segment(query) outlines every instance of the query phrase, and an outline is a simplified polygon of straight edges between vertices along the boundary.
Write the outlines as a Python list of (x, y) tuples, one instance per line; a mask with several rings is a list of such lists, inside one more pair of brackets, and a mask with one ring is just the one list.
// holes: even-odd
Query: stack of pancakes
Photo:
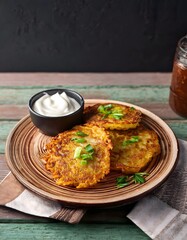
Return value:
[(45, 152), (42, 156), (47, 170), (51, 172), (53, 178), (59, 186), (73, 186), (77, 188), (87, 188), (93, 186), (104, 178), (111, 171), (119, 171), (126, 175), (137, 173), (145, 169), (152, 159), (160, 153), (160, 148), (159, 139), (155, 131), (152, 130), (147, 127), (141, 122), (142, 114), (140, 110), (128, 106), (117, 104), (110, 103), (106, 104), (97, 104), (86, 108), (84, 112), (84, 118), (85, 124), (76, 126), (72, 129), (59, 134), (55, 137), (52, 138), (45, 148)]

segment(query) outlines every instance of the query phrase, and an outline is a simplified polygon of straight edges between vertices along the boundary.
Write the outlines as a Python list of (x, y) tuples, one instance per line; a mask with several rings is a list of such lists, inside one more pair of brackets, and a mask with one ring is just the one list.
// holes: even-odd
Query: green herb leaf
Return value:
[(117, 179), (117, 183), (122, 183), (127, 181), (128, 179), (128, 177), (126, 176), (119, 176), (121, 177), (117, 177), (116, 181)]
[[(82, 147), (78, 147), (75, 149), (74, 158), (78, 158), (81, 159), (80, 163), (81, 165), (85, 165), (88, 164), (88, 160), (93, 160), (94, 149), (89, 143), (85, 148), (84, 146), (84, 150)], [(84, 152), (86, 151), (87, 153)]]
[(145, 176), (149, 175), (148, 173), (144, 172), (138, 172), (140, 173), (136, 173), (130, 176), (122, 176), (117, 178), (116, 181), (117, 188), (122, 188), (130, 184), (130, 182), (138, 183), (141, 184), (145, 182), (146, 181)]
[(94, 153), (94, 149), (89, 143), (85, 148), (86, 151), (90, 153)]
[(101, 105), (98, 107), (98, 111), (101, 113), (105, 113), (105, 109), (103, 105)]
[(85, 149), (87, 153), (81, 154), (81, 159), (86, 160), (92, 160), (93, 159), (94, 149), (89, 143), (84, 149)]
[(80, 131), (76, 132), (77, 137), (78, 136), (82, 136), (83, 137), (88, 136), (88, 135), (81, 131)]
[(119, 120), (125, 115), (122, 113), (112, 113), (112, 117), (115, 119)]
[(82, 157), (81, 156), (82, 147), (76, 147), (74, 154), (74, 159)]
[(104, 105), (104, 109), (110, 109), (114, 106), (111, 104), (107, 104), (109, 105)]
[(128, 140), (124, 140), (122, 144), (124, 147), (130, 145), (128, 144), (132, 144), (139, 141), (139, 136), (133, 136)]
[(104, 115), (102, 119), (106, 118), (110, 113), (111, 115), (111, 113), (110, 109), (109, 111), (110, 107), (105, 107), (110, 105), (102, 106), (104, 105), (100, 105), (98, 108), (98, 112)]
[(134, 107), (130, 107), (130, 110), (135, 110), (135, 108)]
[(89, 153), (85, 154), (81, 154), (81, 159), (86, 160), (92, 160), (93, 158), (93, 154), (92, 153)]
[(113, 105), (111, 104), (107, 104), (109, 105), (100, 105), (98, 108), (98, 112), (104, 115), (102, 118), (103, 119), (104, 119), (109, 116), (109, 115), (115, 119), (119, 120), (120, 119), (124, 116), (124, 115), (120, 109), (116, 109), (118, 110), (114, 109), (112, 111)]
[(130, 184), (128, 183), (130, 182), (125, 182), (127, 183), (121, 183), (117, 184), (117, 188), (122, 188)]
[(82, 165), (87, 165), (88, 163), (88, 161), (86, 160), (81, 160), (80, 163)]
[(137, 183), (141, 184), (145, 182), (146, 181), (144, 176), (147, 176), (148, 174), (149, 173), (141, 172), (140, 173), (136, 173), (133, 175), (133, 179), (135, 183)]
[(115, 180), (117, 180), (117, 188), (122, 188), (128, 185), (129, 185), (128, 178), (127, 176), (123, 176), (119, 177)]
[(87, 141), (83, 138), (77, 138), (75, 137), (70, 140), (77, 142), (75, 143), (83, 143)]

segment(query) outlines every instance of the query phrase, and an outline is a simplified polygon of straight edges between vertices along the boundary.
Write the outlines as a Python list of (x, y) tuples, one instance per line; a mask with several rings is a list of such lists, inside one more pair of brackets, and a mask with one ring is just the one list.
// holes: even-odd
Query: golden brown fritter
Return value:
[(141, 120), (141, 111), (138, 110), (133, 107), (131, 107), (123, 105), (110, 103), (106, 103), (108, 104), (96, 104), (92, 106), (87, 107), (84, 112), (84, 119), (86, 123), (90, 123), (96, 125), (109, 129), (114, 130), (112, 129), (121, 130), (125, 130), (133, 128), (136, 128)]
[(160, 146), (158, 137), (155, 131), (146, 128), (141, 125), (135, 129), (123, 131), (110, 131), (110, 136), (112, 141), (113, 147), (111, 154), (111, 170), (119, 170), (127, 174), (133, 174), (139, 172), (145, 168), (150, 161), (160, 153)]
[(108, 132), (104, 128), (100, 128), (96, 126), (82, 125), (84, 126), (75, 126), (72, 130), (66, 131), (53, 138), (46, 146), (46, 151), (42, 157), (43, 161), (44, 159), (46, 169), (52, 173), (52, 177), (58, 185), (65, 186), (74, 186), (77, 188), (87, 188), (95, 184), (105, 177), (105, 175), (109, 173), (110, 169), (110, 151), (112, 147)]

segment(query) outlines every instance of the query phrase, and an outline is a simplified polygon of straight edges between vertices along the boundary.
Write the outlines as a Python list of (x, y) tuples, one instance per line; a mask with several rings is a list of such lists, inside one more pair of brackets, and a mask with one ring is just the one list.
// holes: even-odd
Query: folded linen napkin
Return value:
[(84, 209), (73, 209), (64, 207), (59, 203), (45, 198), (38, 195), (27, 189), (15, 178), (11, 172), (10, 172), (0, 184), (0, 205), (8, 207), (26, 213), (37, 216), (42, 217), (52, 218), (71, 223), (78, 223), (83, 216), (86, 210)]
[(127, 216), (130, 219), (150, 237), (153, 239), (168, 240), (187, 240), (187, 142), (183, 140), (179, 140), (179, 160), (175, 169), (166, 182), (160, 187), (151, 194), (139, 201), (132, 210)]

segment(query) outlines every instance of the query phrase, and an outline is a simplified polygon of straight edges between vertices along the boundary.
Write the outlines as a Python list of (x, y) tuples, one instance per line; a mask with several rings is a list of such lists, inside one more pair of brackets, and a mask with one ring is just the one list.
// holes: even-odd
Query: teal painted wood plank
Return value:
[(11, 130), (14, 128), (18, 121), (0, 121), (0, 154), (5, 153), (5, 146), (7, 138)]
[(133, 224), (126, 225), (120, 224), (83, 224), (71, 225), (63, 223), (43, 223), (39, 224), (0, 224), (0, 240), (13, 240), (17, 239), (22, 240), (28, 239), (27, 240), (33, 239), (37, 240), (46, 239), (44, 240), (52, 239), (59, 240), (57, 239), (64, 240), (95, 240), (93, 239), (100, 240), (130, 240), (128, 239), (135, 240), (146, 240), (150, 239), (149, 237)]
[[(168, 102), (169, 91), (169, 87), (165, 86), (166, 87), (156, 86), (61, 86), (59, 87), (71, 88), (83, 95), (84, 98), (101, 98), (114, 100), (125, 101), (131, 103), (136, 103), (134, 104), (149, 102), (160, 102), (164, 103)], [(31, 96), (38, 92), (51, 88), (51, 86), (42, 86), (44, 87), (26, 88), (1, 88), (0, 104), (27, 104)], [(54, 88), (59, 86), (53, 86)]]
[(166, 121), (170, 127), (176, 135), (176, 137), (184, 140), (187, 140), (187, 120), (182, 120), (184, 121), (176, 121), (178, 122), (172, 121)]
[[(185, 140), (187, 140), (187, 120), (167, 120), (166, 122), (174, 132), (176, 135), (176, 137)], [(4, 154), (5, 144), (7, 137), (10, 132), (14, 127), (18, 121), (0, 121), (0, 154)]]

